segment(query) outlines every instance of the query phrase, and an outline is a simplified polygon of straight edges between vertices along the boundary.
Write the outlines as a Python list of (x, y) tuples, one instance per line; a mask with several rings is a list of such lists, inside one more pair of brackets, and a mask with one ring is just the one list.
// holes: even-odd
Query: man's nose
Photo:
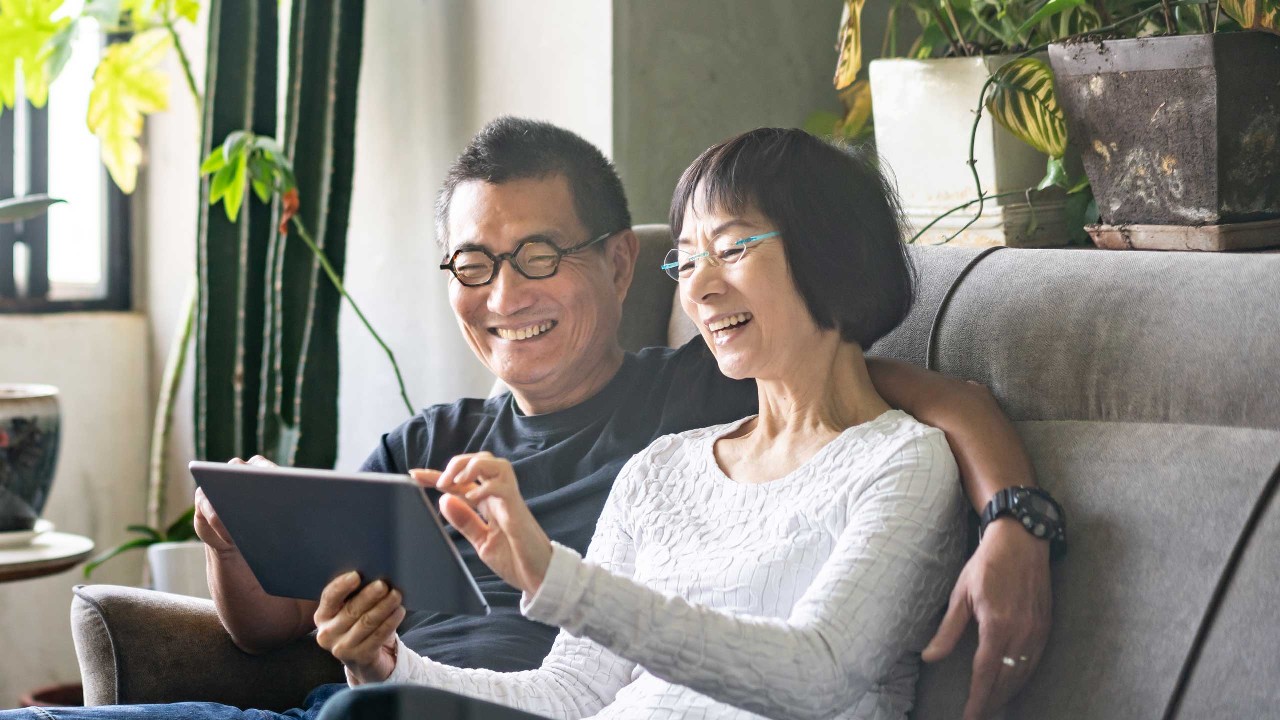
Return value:
[(529, 286), (532, 281), (520, 274), (509, 261), (502, 263), (489, 286), (488, 309), (492, 312), (503, 315), (513, 315), (531, 305), (533, 295)]

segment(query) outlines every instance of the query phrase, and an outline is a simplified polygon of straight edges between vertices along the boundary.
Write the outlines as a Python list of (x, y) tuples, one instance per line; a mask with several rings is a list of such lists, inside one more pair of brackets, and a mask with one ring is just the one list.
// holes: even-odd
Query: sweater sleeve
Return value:
[(962, 559), (962, 496), (955, 462), (941, 432), (930, 429), (902, 444), (851, 502), (849, 520), (832, 553), (786, 619), (737, 615), (661, 594), (590, 558), (561, 563), (569, 571), (550, 575), (525, 610), (527, 617), (560, 626), (573, 635), (590, 638), (619, 656), (635, 662), (654, 675), (737, 707), (772, 717), (825, 718), (854, 706), (906, 653), (922, 647), (944, 603)]
[[(635, 664), (616, 655), (592, 640), (561, 631), (541, 666), (535, 670), (502, 673), (484, 669), (466, 669), (450, 666), (422, 657), (398, 640), (397, 663), (387, 682), (427, 685), (466, 696), (498, 703), (550, 718), (579, 718), (593, 715), (612, 702), (618, 691), (631, 681)], [(635, 553), (628, 527), (627, 508), (619, 490), (637, 470), (638, 455), (623, 468), (599, 518), (586, 558), (604, 572), (628, 578), (633, 574)], [(573, 551), (556, 544), (546, 580), (560, 587), (566, 586), (580, 559)]]

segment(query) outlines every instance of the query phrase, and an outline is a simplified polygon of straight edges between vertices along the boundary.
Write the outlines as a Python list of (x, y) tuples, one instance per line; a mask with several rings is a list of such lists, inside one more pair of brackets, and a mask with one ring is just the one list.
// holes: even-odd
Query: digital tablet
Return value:
[(365, 583), (382, 578), (402, 593), (405, 609), (469, 615), (487, 615), (488, 606), (447, 531), (433, 503), (409, 476), (226, 464), (195, 461), (188, 465), (196, 482), (204, 492), (265, 592), (273, 595), (318, 601), (325, 586), (338, 575), (356, 569)]

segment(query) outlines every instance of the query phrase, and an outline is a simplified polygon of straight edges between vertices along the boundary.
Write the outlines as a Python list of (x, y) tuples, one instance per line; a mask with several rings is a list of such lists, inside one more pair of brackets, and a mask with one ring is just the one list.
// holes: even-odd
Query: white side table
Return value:
[(36, 537), (29, 545), (10, 548), (0, 548), (0, 582), (6, 582), (39, 577), (59, 573), (77, 565), (88, 557), (94, 550), (94, 541), (87, 537), (59, 532), (46, 532)]

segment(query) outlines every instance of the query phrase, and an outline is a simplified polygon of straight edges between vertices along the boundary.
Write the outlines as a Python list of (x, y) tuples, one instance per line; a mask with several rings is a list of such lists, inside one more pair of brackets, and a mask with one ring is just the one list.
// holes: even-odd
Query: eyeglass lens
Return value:
[[(548, 241), (535, 241), (522, 244), (509, 260), (526, 276), (532, 278), (542, 278), (551, 276), (556, 272), (560, 259), (560, 253), (557, 247)], [(489, 281), (494, 274), (495, 262), (493, 257), (481, 250), (468, 250), (459, 252), (453, 257), (453, 270), (458, 280), (465, 284), (481, 284)]]

